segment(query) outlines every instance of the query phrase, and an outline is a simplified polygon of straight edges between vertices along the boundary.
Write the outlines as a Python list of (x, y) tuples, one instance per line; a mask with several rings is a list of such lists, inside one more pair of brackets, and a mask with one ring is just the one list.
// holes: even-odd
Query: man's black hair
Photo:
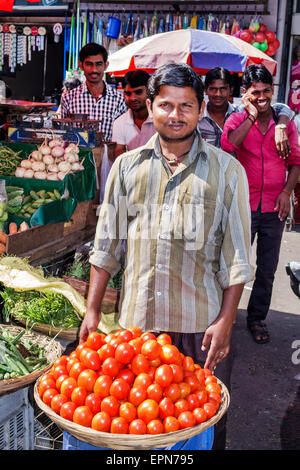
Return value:
[(200, 77), (189, 65), (185, 64), (168, 63), (168, 64), (162, 66), (156, 70), (154, 74), (150, 78), (147, 87), (147, 95), (152, 104), (157, 95), (159, 95), (161, 86), (190, 87), (194, 89), (198, 100), (200, 110), (204, 95), (204, 86)]
[(85, 59), (90, 56), (94, 56), (100, 54), (102, 55), (104, 63), (106, 63), (108, 58), (108, 54), (107, 50), (103, 46), (96, 43), (88, 43), (80, 50), (79, 55), (79, 59), (82, 64), (83, 64)]
[(220, 79), (225, 81), (229, 86), (232, 86), (232, 78), (230, 73), (227, 69), (220, 67), (216, 67), (207, 72), (207, 73), (205, 77), (205, 89), (207, 89), (210, 84), (215, 80), (216, 80)]
[(150, 76), (146, 71), (140, 70), (136, 70), (127, 72), (124, 78), (123, 84), (124, 86), (128, 85), (132, 88), (136, 88), (142, 86), (147, 86), (148, 81), (150, 77)]
[(273, 85), (273, 79), (272, 75), (264, 65), (260, 64), (258, 65), (251, 65), (247, 67), (243, 75), (242, 82), (242, 86), (245, 90), (249, 89), (254, 82), (261, 82), (266, 84)]

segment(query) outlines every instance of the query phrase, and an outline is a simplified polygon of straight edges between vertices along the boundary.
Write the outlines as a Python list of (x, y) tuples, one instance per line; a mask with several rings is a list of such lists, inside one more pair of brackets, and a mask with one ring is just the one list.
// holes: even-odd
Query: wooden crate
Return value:
[(95, 200), (90, 201), (86, 201), (78, 203), (72, 216), (71, 217), (70, 221), (64, 224), (64, 229), (63, 234), (66, 235), (73, 232), (81, 229), (89, 225), (93, 225), (97, 223), (97, 217), (96, 213), (97, 209), (97, 205)]
[(31, 228), (22, 232), (18, 232), (14, 234), (8, 235), (7, 239), (6, 252), (8, 254), (19, 256), (21, 256), (25, 253), (35, 249), (39, 248), (44, 245), (51, 243), (52, 245), (53, 240), (57, 240), (63, 236), (64, 224), (63, 222), (53, 224), (43, 225)]

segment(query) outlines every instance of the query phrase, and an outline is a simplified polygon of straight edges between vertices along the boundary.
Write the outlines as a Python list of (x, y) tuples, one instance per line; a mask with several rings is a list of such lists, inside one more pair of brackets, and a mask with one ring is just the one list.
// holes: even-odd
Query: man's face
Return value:
[(97, 84), (102, 82), (105, 71), (108, 65), (108, 62), (105, 63), (102, 54), (97, 54), (99, 55), (89, 56), (85, 59), (83, 63), (79, 62), (80, 69), (83, 71), (87, 81), (92, 84)]
[(224, 80), (222, 79), (217, 79), (212, 81), (210, 85), (207, 87), (206, 92), (209, 101), (214, 107), (218, 108), (218, 107), (222, 108), (225, 106), (227, 106), (230, 95), (230, 87), (228, 83)]
[(127, 105), (132, 111), (139, 111), (146, 108), (146, 97), (147, 99), (146, 90), (146, 86), (141, 86), (134, 88), (132, 88), (128, 83), (125, 87), (124, 92), (124, 98)]
[(165, 85), (160, 88), (159, 95), (156, 96), (152, 104), (148, 98), (147, 104), (149, 115), (153, 120), (154, 127), (162, 139), (169, 142), (180, 142), (189, 138), (193, 133), (197, 126), (200, 116), (199, 103), (195, 91), (190, 87), (178, 87)]
[(255, 106), (259, 113), (263, 113), (269, 110), (271, 105), (272, 97), (274, 90), (274, 86), (272, 85), (261, 82), (253, 82), (250, 88), (246, 89), (249, 96), (251, 103)]

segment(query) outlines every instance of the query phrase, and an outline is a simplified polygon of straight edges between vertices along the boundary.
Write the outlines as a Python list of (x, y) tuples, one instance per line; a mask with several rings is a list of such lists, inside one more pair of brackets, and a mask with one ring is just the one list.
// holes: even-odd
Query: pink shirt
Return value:
[(291, 150), (289, 157), (285, 160), (279, 157), (276, 149), (275, 140), (275, 121), (271, 119), (268, 126), (267, 133), (263, 135), (256, 120), (252, 126), (243, 142), (239, 147), (232, 144), (229, 140), (228, 135), (231, 131), (236, 129), (248, 116), (247, 111), (234, 113), (226, 120), (221, 138), (221, 145), (224, 150), (230, 153), (235, 152), (238, 160), (244, 167), (248, 178), (251, 210), (256, 211), (261, 200), (261, 212), (274, 212), (275, 202), (285, 185), (286, 181), (286, 171), (293, 165), (300, 165), (300, 148), (298, 144), (298, 135), (296, 127), (293, 121), (288, 122), (287, 129)]
[(115, 120), (113, 124), (112, 137), (112, 141), (125, 146), (127, 151), (133, 150), (137, 148), (146, 144), (149, 140), (155, 133), (155, 131), (152, 119), (151, 120), (149, 116), (143, 123), (140, 130), (134, 122), (132, 111), (129, 109), (127, 112), (120, 116)]

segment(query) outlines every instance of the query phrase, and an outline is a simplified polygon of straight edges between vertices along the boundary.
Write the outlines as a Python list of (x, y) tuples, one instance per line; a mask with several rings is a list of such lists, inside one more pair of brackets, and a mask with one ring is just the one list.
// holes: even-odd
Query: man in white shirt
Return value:
[(127, 151), (135, 149), (146, 144), (155, 132), (152, 120), (148, 115), (148, 111), (146, 105), (147, 94), (146, 93), (146, 86), (149, 78), (149, 74), (142, 70), (135, 70), (127, 73), (124, 78), (124, 98), (128, 108), (128, 111), (117, 118), (113, 124), (112, 141), (116, 142), (115, 153), (115, 158)]

